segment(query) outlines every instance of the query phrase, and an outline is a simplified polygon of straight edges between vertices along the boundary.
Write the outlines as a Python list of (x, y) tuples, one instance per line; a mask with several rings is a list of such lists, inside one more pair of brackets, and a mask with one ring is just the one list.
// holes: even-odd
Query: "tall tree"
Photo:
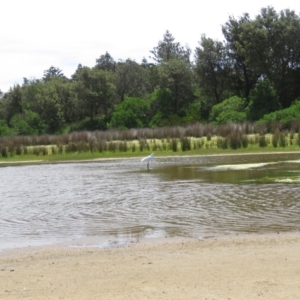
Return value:
[[(58, 78), (53, 77), (52, 79), (49, 78), (46, 82), (37, 80), (33, 81), (29, 84), (24, 86), (24, 94), (23, 109), (27, 111), (31, 111), (37, 114), (43, 121), (45, 125), (45, 132), (50, 133), (54, 133), (61, 129), (65, 122), (65, 121), (62, 103), (63, 99), (63, 94), (59, 92), (59, 85), (63, 85), (65, 83), (64, 79)], [(72, 107), (68, 108), (71, 112)]]
[[(261, 72), (250, 67), (248, 63), (244, 52), (245, 44), (244, 40), (241, 38), (242, 32), (243, 34), (244, 25), (250, 23), (251, 21), (249, 14), (245, 13), (238, 20), (232, 16), (230, 16), (228, 21), (222, 27), (222, 31), (224, 36), (226, 40), (226, 46), (227, 54), (231, 67), (232, 71), (230, 75), (231, 86), (233, 93), (238, 95), (242, 97), (248, 98), (251, 91), (255, 86), (257, 82), (261, 75)], [(251, 38), (255, 38), (254, 36)]]
[(50, 68), (44, 71), (43, 81), (47, 81), (54, 77), (57, 77), (66, 79), (66, 78), (63, 73), (62, 70), (53, 66), (50, 67)]
[(107, 71), (101, 70), (96, 68), (82, 67), (78, 73), (77, 78), (75, 89), (79, 103), (83, 113), (83, 116), (89, 116), (92, 122), (95, 116), (99, 114), (106, 115), (113, 104), (113, 97), (115, 93), (115, 87), (111, 73)]
[(103, 70), (110, 71), (114, 72), (115, 71), (116, 63), (109, 53), (107, 52), (103, 55), (102, 55), (97, 59), (96, 60), (96, 67)]
[(74, 83), (75, 82), (78, 80), (78, 74), (79, 74), (81, 69), (83, 68), (82, 64), (78, 64), (77, 68), (74, 73), (74, 74), (71, 75), (71, 79)]
[(260, 13), (253, 22), (248, 22), (243, 25), (243, 31), (240, 38), (244, 41), (244, 48), (239, 51), (244, 53), (249, 64), (255, 69), (257, 73), (261, 72), (270, 82), (274, 87), (279, 97), (279, 100), (283, 108), (290, 106), (293, 100), (300, 96), (300, 89), (299, 85), (300, 75), (300, 19), (298, 15), (293, 11), (287, 9), (277, 13), (272, 7), (262, 8)]
[[(171, 97), (161, 97), (161, 109), (165, 110), (167, 114), (174, 114), (182, 116), (184, 115), (185, 110), (189, 104), (194, 100), (193, 87), (194, 80), (193, 79), (193, 73), (188, 62), (180, 59), (171, 59), (166, 63), (162, 63), (159, 67), (160, 88), (164, 89), (168, 89)], [(164, 99), (169, 99), (165, 102)]]
[(10, 126), (10, 122), (12, 118), (15, 114), (18, 114), (23, 112), (22, 104), (23, 100), (23, 94), (22, 87), (18, 84), (13, 86), (13, 88), (10, 88), (8, 92), (4, 94), (2, 101), (3, 110), (2, 114), (5, 119), (6, 123)]
[(167, 30), (163, 37), (163, 40), (158, 42), (158, 46), (154, 47), (150, 52), (151, 52), (153, 56), (151, 57), (155, 62), (159, 64), (163, 62), (167, 62), (172, 59), (181, 59), (187, 62), (190, 62), (190, 57), (191, 51), (189, 47), (183, 47), (179, 42), (175, 42), (175, 39), (169, 31)]
[(229, 79), (232, 71), (230, 62), (227, 54), (228, 52), (226, 46), (221, 42), (212, 40), (203, 35), (199, 43), (199, 47), (196, 48), (195, 61), (196, 64), (195, 71), (197, 75), (199, 87), (210, 100), (210, 107), (220, 102), (225, 99), (227, 90), (230, 89), (230, 81)]
[(118, 62), (116, 66), (115, 81), (117, 92), (120, 98), (120, 101), (124, 101), (125, 97), (138, 97), (143, 98), (145, 95), (149, 87), (148, 74), (147, 70), (136, 62), (128, 58), (125, 62), (122, 61)]

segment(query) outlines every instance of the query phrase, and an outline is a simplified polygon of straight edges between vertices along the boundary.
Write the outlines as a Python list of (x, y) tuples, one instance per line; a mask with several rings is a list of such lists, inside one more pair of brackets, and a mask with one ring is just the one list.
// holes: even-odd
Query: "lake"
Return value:
[(13, 166), (0, 168), (1, 177), (0, 186), (0, 249), (64, 243), (69, 245), (78, 246), (112, 247), (126, 244), (148, 238), (181, 237), (202, 238), (234, 234), (288, 232), (300, 231), (300, 153), (278, 153), (274, 154), (229, 155), (178, 157), (159, 157), (150, 163), (150, 172), (145, 164), (141, 163), (139, 158), (73, 163)]

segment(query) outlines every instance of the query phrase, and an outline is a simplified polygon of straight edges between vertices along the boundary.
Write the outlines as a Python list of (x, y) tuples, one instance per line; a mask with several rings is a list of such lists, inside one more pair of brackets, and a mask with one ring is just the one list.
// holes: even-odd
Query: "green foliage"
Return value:
[(300, 119), (300, 100), (296, 100), (291, 106), (285, 109), (279, 110), (265, 115), (258, 123), (271, 123), (277, 121), (278, 121), (283, 124), (289, 124), (292, 122)]
[(44, 74), (43, 79), (45, 82), (52, 79), (54, 77), (63, 78), (61, 79), (66, 79), (66, 78), (60, 69), (53, 66), (52, 65), (49, 69), (44, 71)]
[(261, 8), (260, 14), (253, 20), (249, 20), (241, 25), (242, 30), (238, 37), (242, 40), (239, 46), (238, 52), (245, 57), (248, 64), (252, 68), (259, 74), (263, 74), (272, 84), (279, 98), (280, 105), (284, 108), (289, 107), (293, 100), (299, 96), (300, 90), (298, 82), (300, 74), (299, 72), (300, 54), (299, 50), (300, 42), (299, 38), (300, 34), (300, 17), (294, 11), (287, 9), (277, 13), (273, 7)]
[(97, 116), (92, 119), (88, 117), (85, 118), (77, 122), (71, 124), (70, 127), (70, 131), (75, 131), (88, 130), (92, 131), (97, 130), (103, 130), (107, 129), (107, 128), (104, 117), (102, 116)]
[(197, 81), (199, 86), (207, 97), (211, 98), (211, 106), (220, 103), (225, 97), (226, 91), (229, 87), (229, 76), (231, 71), (228, 59), (226, 54), (227, 50), (226, 46), (221, 42), (212, 40), (211, 38), (206, 38), (204, 34), (199, 43), (200, 47), (196, 48), (196, 66), (195, 70), (197, 75)]
[(246, 105), (244, 100), (236, 96), (229, 98), (220, 103), (213, 106), (210, 116), (210, 120), (214, 123), (216, 124), (235, 123), (241, 123), (245, 121), (246, 119), (245, 107)]
[(272, 112), (278, 110), (280, 106), (276, 92), (273, 87), (267, 79), (258, 82), (257, 86), (251, 91), (249, 98), (249, 104), (247, 109), (248, 111), (248, 119), (255, 121), (261, 119), (264, 115)]
[(0, 132), (0, 136), (9, 136), (14, 134), (14, 130), (8, 126), (6, 125), (8, 124), (1, 124), (3, 122), (0, 122)]
[(254, 88), (257, 81), (261, 77), (261, 72), (250, 65), (245, 54), (245, 48), (244, 50), (245, 43), (242, 37), (244, 32), (247, 25), (252, 22), (250, 18), (249, 14), (245, 13), (237, 19), (231, 15), (228, 20), (222, 27), (222, 31), (226, 40), (225, 44), (226, 50), (224, 54), (223, 58), (230, 66), (230, 70), (231, 70), (228, 74), (228, 79), (226, 88), (230, 90), (232, 94), (239, 95), (247, 99), (248, 99), (250, 92)]
[(11, 125), (14, 130), (15, 134), (20, 135), (34, 135), (41, 134), (45, 132), (46, 132), (46, 124), (43, 122), (38, 114), (28, 110), (24, 110), (26, 111), (22, 114), (18, 114), (14, 116), (11, 121)]
[(120, 128), (118, 129), (133, 128), (144, 127), (148, 125), (149, 104), (143, 99), (139, 98), (126, 98), (124, 101), (118, 104), (114, 107), (114, 111), (112, 113), (111, 120), (108, 126), (110, 128)]
[(193, 123), (201, 121), (200, 109), (201, 105), (199, 100), (198, 102), (194, 102), (190, 103), (186, 111), (186, 115), (183, 119), (184, 123)]
[[(271, 7), (261, 9), (260, 13), (252, 20), (247, 12), (238, 18), (231, 17), (222, 27), (225, 41), (218, 41), (202, 36), (195, 52), (195, 63), (190, 62), (191, 50), (177, 42), (170, 32), (166, 31), (163, 38), (151, 52), (154, 62), (149, 62), (144, 58), (141, 64), (131, 59), (115, 61), (108, 52), (98, 58), (94, 67), (87, 67), (80, 64), (70, 79), (66, 78), (59, 68), (51, 66), (41, 79), (24, 79), (23, 85), (15, 85), (6, 93), (0, 92), (0, 135), (27, 135), (49, 133), (66, 133), (72, 130), (90, 130), (105, 129), (109, 127), (128, 128), (149, 126), (154, 128), (162, 126), (183, 125), (196, 122), (221, 124), (248, 120), (263, 123), (279, 122), (287, 124), (300, 119), (300, 104), (294, 99), (300, 99), (300, 16), (288, 9), (278, 12)], [(222, 135), (227, 138), (226, 145), (230, 147), (228, 135)]]
[(181, 117), (184, 115), (189, 104), (194, 101), (193, 78), (193, 74), (190, 67), (190, 64), (183, 60), (177, 59), (170, 59), (169, 61), (160, 65), (159, 70), (160, 85), (162, 89), (168, 98), (166, 102), (166, 98), (162, 97), (160, 103), (160, 107), (165, 106), (164, 110), (167, 110), (167, 114), (173, 114), (177, 115)]
[(110, 71), (115, 71), (116, 63), (109, 53), (107, 52), (103, 55), (101, 55), (99, 59), (96, 59), (96, 67), (103, 70)]
[(114, 76), (114, 82), (116, 87), (116, 91), (121, 102), (127, 97), (137, 97), (142, 98), (145, 96), (148, 89), (149, 82), (148, 81), (148, 73), (146, 69), (131, 59), (127, 59), (125, 62), (121, 61), (116, 64), (116, 70)]
[(113, 104), (113, 99), (115, 91), (115, 86), (113, 82), (113, 78), (112, 74), (107, 71), (101, 69), (95, 68), (83, 67), (78, 70), (76, 77), (77, 81), (74, 88), (76, 96), (78, 103), (78, 108), (81, 114), (81, 117), (89, 117), (92, 121), (98, 114), (102, 114), (106, 115), (111, 108)]

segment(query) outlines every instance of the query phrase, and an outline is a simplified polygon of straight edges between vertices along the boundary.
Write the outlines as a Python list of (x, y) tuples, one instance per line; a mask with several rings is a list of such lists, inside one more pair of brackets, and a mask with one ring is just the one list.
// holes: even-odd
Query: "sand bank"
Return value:
[(158, 242), (139, 243), (129, 247), (110, 249), (58, 247), (20, 249), (0, 254), (0, 299), (159, 299), (300, 299), (300, 234), (279, 234), (271, 236), (250, 236), (210, 239), (195, 241), (181, 241), (169, 239)]

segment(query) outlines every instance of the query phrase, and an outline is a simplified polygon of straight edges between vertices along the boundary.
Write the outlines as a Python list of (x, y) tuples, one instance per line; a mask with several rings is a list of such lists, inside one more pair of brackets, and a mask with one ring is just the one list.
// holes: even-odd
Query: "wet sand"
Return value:
[(19, 249), (0, 253), (0, 299), (145, 299), (300, 299), (300, 233), (281, 233), (274, 235), (250, 235), (222, 238), (213, 238), (202, 240), (181, 240), (168, 238), (163, 240), (148, 240), (127, 247), (107, 249), (89, 248), (51, 247), (43, 247)]

